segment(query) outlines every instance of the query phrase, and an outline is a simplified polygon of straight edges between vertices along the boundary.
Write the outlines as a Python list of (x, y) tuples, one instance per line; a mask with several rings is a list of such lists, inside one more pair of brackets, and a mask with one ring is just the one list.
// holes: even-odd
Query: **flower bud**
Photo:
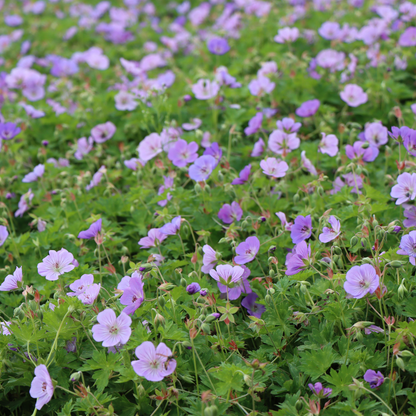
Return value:
[(270, 288), (269, 291), (270, 294), (273, 295), (275, 294), (275, 289), (274, 288)]
[(207, 323), (203, 323), (201, 326), (201, 330), (206, 334), (210, 334), (210, 325)]
[(405, 371), (405, 364), (402, 358), (398, 356), (396, 358), (396, 363), (398, 367), (404, 371)]
[(69, 381), (74, 382), (78, 381), (80, 378), (82, 373), (83, 372), (80, 371), (76, 372), (72, 374), (71, 375)]
[(250, 377), (250, 376), (246, 374), (242, 377), (244, 378), (244, 382), (248, 385), (247, 386), (251, 387), (252, 383), (252, 377)]
[(322, 186), (318, 186), (317, 189), (318, 195), (322, 196), (324, 195), (324, 191)]
[(208, 323), (218, 319), (220, 317), (215, 315), (220, 315), (215, 313), (210, 315), (209, 315), (205, 318), (205, 322)]
[(339, 269), (340, 267), (340, 270), (343, 266), (343, 262), (341, 257), (337, 260), (337, 265)]
[(391, 262), (390, 261), (389, 265), (394, 268), (398, 268), (402, 267), (404, 263), (399, 260), (395, 260)]
[(402, 299), (404, 296), (408, 291), (404, 284), (405, 279), (402, 279), (402, 281), (398, 289), (398, 294), (400, 299)]
[(299, 202), (300, 198), (299, 194), (295, 194), (293, 197), (293, 202), (295, 203)]
[(165, 303), (165, 298), (163, 296), (159, 296), (158, 298), (158, 302), (161, 308), (164, 308), (166, 301)]
[(18, 319), (20, 320), (24, 318), (25, 316), (25, 314), (22, 308), (23, 304), (18, 307), (14, 309), (13, 316)]
[(335, 246), (334, 244), (334, 250), (336, 254), (341, 255), (342, 253), (342, 251), (340, 247), (339, 246)]
[(361, 244), (363, 248), (365, 248), (367, 243), (367, 242), (365, 238), (361, 238)]
[(183, 278), (181, 278), (180, 282), (181, 286), (182, 286), (186, 288), (187, 287), (187, 283), (185, 279)]
[(400, 351), (399, 354), (400, 356), (407, 357), (411, 357), (415, 355), (410, 351), (406, 350), (402, 350), (404, 351)]
[(248, 227), (248, 221), (244, 220), (241, 224), (241, 226), (244, 230), (245, 229)]
[(268, 294), (265, 296), (265, 299), (266, 303), (271, 304), (273, 303), (272, 297)]
[(154, 323), (156, 328), (160, 325), (162, 325), (163, 326), (165, 322), (165, 319), (161, 314), (157, 313), (154, 319)]
[(224, 178), (224, 177), (221, 171), (219, 171), (217, 175), (218, 180), (221, 182), (223, 182)]
[(372, 260), (370, 258), (366, 257), (362, 259), (362, 263), (367, 264), (371, 264), (372, 262)]
[(205, 408), (204, 412), (204, 416), (218, 416), (218, 410), (217, 406), (213, 405)]
[(198, 184), (200, 183), (196, 183), (194, 187), (195, 192), (198, 194), (202, 191), (202, 189), (200, 185)]

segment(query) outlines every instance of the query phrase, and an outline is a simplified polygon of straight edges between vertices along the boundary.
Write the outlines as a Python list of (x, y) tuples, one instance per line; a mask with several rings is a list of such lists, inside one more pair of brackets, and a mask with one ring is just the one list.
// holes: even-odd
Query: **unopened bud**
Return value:
[(154, 323), (157, 328), (160, 324), (161, 325), (163, 326), (165, 322), (165, 319), (161, 314), (157, 313), (154, 319)]
[(194, 187), (195, 192), (198, 194), (202, 191), (202, 189), (200, 185), (198, 184), (200, 183), (196, 183)]
[(389, 265), (394, 268), (398, 268), (402, 267), (404, 263), (399, 260), (395, 260), (391, 262), (390, 261)]
[(402, 358), (398, 356), (396, 358), (396, 363), (398, 367), (404, 371), (405, 371), (405, 364)]
[(293, 197), (293, 202), (295, 203), (299, 202), (300, 198), (299, 194), (295, 194)]
[(161, 308), (164, 308), (166, 301), (165, 303), (165, 298), (163, 296), (159, 296), (158, 298), (158, 302)]
[(24, 318), (25, 316), (25, 314), (21, 307), (24, 305), (22, 305), (17, 308), (14, 309), (13, 316), (18, 319), (20, 320)]
[(186, 288), (187, 287), (187, 283), (185, 279), (183, 278), (181, 278), (180, 282), (181, 286), (182, 286)]
[(359, 240), (358, 237), (354, 236), (353, 236), (350, 241), (350, 246), (353, 247), (357, 244), (358, 244)]
[(340, 247), (339, 246), (335, 246), (333, 247), (336, 254), (341, 255), (342, 253), (342, 251)]
[(207, 323), (203, 323), (201, 326), (201, 330), (206, 334), (210, 334), (210, 325)]
[(204, 412), (204, 416), (218, 416), (218, 410), (217, 406), (213, 405), (205, 408)]
[(221, 171), (219, 171), (217, 175), (218, 180), (221, 182), (223, 182), (224, 178), (224, 177)]
[(82, 373), (83, 372), (79, 371), (78, 372), (71, 374), (70, 379), (71, 382), (75, 382), (79, 380), (82, 374)]

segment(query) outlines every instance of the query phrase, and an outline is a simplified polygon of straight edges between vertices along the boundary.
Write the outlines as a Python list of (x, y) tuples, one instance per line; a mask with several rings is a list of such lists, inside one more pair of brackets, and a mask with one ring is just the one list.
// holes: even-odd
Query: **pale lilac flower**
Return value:
[(167, 376), (173, 373), (176, 368), (176, 359), (171, 358), (172, 352), (162, 341), (156, 349), (150, 341), (146, 341), (136, 348), (135, 353), (139, 360), (133, 361), (131, 363), (134, 370), (140, 377), (144, 377), (146, 380), (156, 382), (163, 380)]
[(249, 120), (248, 124), (248, 128), (247, 126), (244, 131), (247, 136), (256, 133), (261, 127), (263, 119), (263, 113), (259, 112), (253, 117), (253, 118)]
[(319, 175), (316, 169), (312, 163), (306, 156), (306, 155), (305, 151), (302, 151), (301, 154), (301, 161), (302, 167), (306, 170), (311, 174), (315, 176)]
[(340, 94), (341, 99), (345, 102), (351, 107), (357, 107), (364, 104), (368, 101), (368, 97), (367, 93), (365, 93), (361, 87), (355, 84), (346, 84), (343, 90)]
[[(341, 176), (346, 180), (346, 185), (353, 188), (350, 193), (362, 193), (359, 190), (363, 187), (363, 183), (362, 178), (358, 175), (351, 172), (343, 175)], [(358, 190), (357, 189), (358, 186)]]
[(247, 182), (250, 175), (251, 169), (251, 164), (249, 164), (240, 171), (239, 178), (234, 179), (231, 183), (233, 185), (242, 185), (246, 183)]
[(408, 27), (401, 35), (398, 42), (399, 46), (409, 47), (410, 46), (416, 46), (416, 27)]
[(404, 209), (404, 216), (407, 218), (403, 221), (403, 225), (406, 227), (416, 227), (416, 208), (415, 206), (411, 206)]
[(40, 164), (36, 166), (33, 171), (26, 175), (25, 176), (22, 181), (24, 183), (29, 183), (37, 181), (37, 180), (43, 176), (45, 170), (45, 166), (42, 164)]
[(124, 165), (128, 168), (134, 171), (136, 171), (137, 170), (139, 166), (144, 166), (145, 164), (145, 162), (140, 160), (139, 158), (132, 158), (128, 160), (126, 160), (124, 161)]
[(298, 28), (294, 27), (293, 28), (287, 27), (278, 30), (278, 34), (274, 37), (274, 41), (278, 43), (284, 43), (293, 42), (297, 40), (299, 36), (299, 32)]
[(261, 76), (251, 81), (248, 86), (249, 89), (251, 94), (258, 97), (262, 96), (266, 93), (270, 93), (274, 90), (275, 86), (275, 83), (270, 81), (270, 79), (266, 77)]
[(238, 299), (243, 291), (241, 284), (241, 280), (243, 279), (244, 270), (241, 266), (220, 265), (215, 268), (217, 269), (212, 269), (209, 273), (212, 278), (217, 281), (218, 287), (221, 293), (226, 293), (229, 300), (233, 300)]
[(356, 161), (362, 160), (366, 162), (371, 162), (375, 160), (379, 154), (379, 149), (375, 146), (371, 146), (365, 147), (365, 142), (357, 141), (352, 145), (346, 145), (346, 154), (349, 159), (354, 160), (358, 160)]
[(137, 149), (139, 154), (140, 159), (147, 162), (162, 152), (162, 143), (160, 135), (156, 133), (152, 133), (145, 137), (140, 143)]
[(243, 215), (243, 211), (238, 203), (234, 201), (230, 204), (224, 204), (218, 213), (218, 217), (225, 223), (230, 224), (235, 221), (239, 221)]
[(138, 104), (136, 100), (134, 95), (126, 91), (122, 90), (116, 94), (114, 98), (115, 100), (115, 106), (117, 110), (122, 111), (132, 111), (136, 108)]
[(196, 293), (200, 292), (201, 288), (199, 284), (195, 282), (189, 284), (186, 288), (187, 293), (192, 295)]
[(379, 327), (374, 325), (370, 325), (364, 329), (365, 334), (368, 335), (374, 332), (375, 333), (383, 333), (384, 331), (383, 329)]
[(322, 134), (321, 132), (322, 138), (320, 142), (318, 150), (323, 154), (327, 154), (331, 157), (333, 157), (337, 155), (338, 151), (338, 138), (333, 134), (326, 135), (323, 131)]
[(94, 187), (98, 186), (101, 181), (102, 177), (106, 171), (106, 170), (105, 166), (101, 166), (99, 170), (94, 174), (92, 179), (88, 185), (84, 188), (88, 191)]
[(380, 122), (373, 122), (375, 123), (370, 123), (366, 125), (364, 135), (366, 140), (372, 145), (378, 147), (387, 143), (388, 141), (388, 132), (387, 128), (383, 126)]
[(295, 122), (292, 118), (287, 117), (280, 120), (279, 119), (276, 123), (278, 129), (287, 133), (295, 133), (299, 130), (302, 125), (303, 124), (299, 122)]
[(286, 214), (282, 212), (276, 212), (275, 215), (280, 219), (283, 229), (287, 231), (290, 231), (293, 225), (293, 223), (287, 221)]
[(344, 69), (345, 52), (339, 52), (335, 50), (331, 49), (326, 49), (320, 51), (316, 57), (316, 64), (323, 68), (328, 69), (332, 72)]
[(265, 312), (266, 308), (265, 306), (261, 304), (255, 303), (258, 297), (259, 296), (253, 292), (254, 293), (250, 293), (241, 301), (241, 305), (247, 309), (247, 313), (251, 316), (261, 319), (261, 315)]
[(254, 145), (251, 155), (253, 157), (257, 157), (262, 155), (264, 151), (265, 147), (265, 143), (264, 143), (263, 139), (260, 138)]
[(307, 101), (303, 103), (302, 103), (300, 107), (295, 110), (296, 114), (300, 117), (309, 117), (314, 115), (318, 110), (320, 106), (320, 102), (317, 98), (313, 100)]
[(146, 237), (141, 238), (139, 242), (138, 243), (141, 247), (142, 248), (149, 248), (158, 246), (162, 242), (167, 238), (167, 235), (162, 233), (158, 228), (154, 228), (150, 230), (149, 229), (148, 236)]
[(324, 22), (318, 30), (319, 35), (325, 39), (329, 40), (333, 40), (338, 39), (341, 35), (341, 31), (340, 24), (337, 22), (326, 21), (328, 22)]
[(187, 143), (186, 140), (180, 139), (169, 148), (168, 157), (176, 167), (184, 167), (188, 164), (194, 162), (198, 157), (197, 151), (199, 147), (196, 142)]
[(202, 273), (209, 273), (216, 265), (218, 261), (216, 251), (212, 249), (212, 247), (208, 245), (204, 245), (203, 248), (204, 255), (203, 256), (203, 265), (201, 269)]
[(295, 245), (291, 252), (287, 255), (285, 264), (287, 267), (285, 274), (289, 276), (296, 274), (308, 267), (311, 260), (311, 250), (310, 245), (307, 245), (305, 241), (301, 241), (299, 244)]
[(37, 399), (35, 406), (37, 410), (41, 410), (43, 406), (49, 402), (52, 399), (54, 391), (53, 383), (46, 366), (43, 363), (35, 368), (34, 372), (35, 376), (31, 383), (31, 387), (29, 393), (31, 397)]
[(100, 52), (94, 50), (90, 50), (84, 53), (84, 59), (85, 61), (91, 68), (101, 70), (105, 70), (109, 68), (110, 62), (108, 57), (104, 55)]
[(227, 40), (224, 38), (212, 38), (207, 42), (207, 46), (210, 53), (217, 55), (223, 55), (229, 51), (230, 47)]
[(23, 216), (24, 213), (29, 209), (29, 205), (34, 196), (33, 192), (29, 188), (28, 192), (22, 195), (20, 200), (18, 204), (18, 210), (14, 213), (15, 217)]
[(331, 215), (328, 221), (332, 228), (327, 227), (323, 227), (323, 231), (319, 236), (319, 240), (324, 243), (326, 243), (335, 239), (339, 236), (341, 232), (341, 228), (340, 221), (335, 218), (335, 217)]
[(112, 122), (108, 121), (108, 122), (101, 124), (98, 125), (92, 128), (91, 132), (91, 136), (96, 143), (102, 143), (112, 138), (116, 130), (116, 127)]
[(379, 286), (379, 277), (376, 272), (375, 268), (369, 264), (364, 264), (360, 266), (354, 266), (347, 272), (346, 277), (346, 281), (344, 284), (344, 288), (347, 293), (354, 298), (359, 299), (363, 297), (368, 293), (372, 294), (376, 291)]
[(414, 200), (416, 197), (416, 174), (414, 173), (412, 174), (405, 172), (397, 177), (397, 182), (399, 182), (395, 185), (393, 187), (390, 194), (393, 198), (397, 198), (396, 205), (399, 205), (410, 200)]
[(134, 278), (136, 278), (143, 279), (143, 275), (138, 271), (137, 270), (132, 273), (131, 277), (129, 276), (124, 276), (121, 280), (117, 287), (118, 290), (123, 291), (129, 288), (130, 284), (129, 284), (131, 279)]
[(67, 296), (76, 296), (83, 304), (88, 305), (93, 304), (96, 299), (97, 298), (101, 288), (100, 284), (94, 284), (94, 278), (92, 274), (83, 274), (81, 278), (73, 282), (69, 287), (74, 292), (69, 292)]
[(371, 369), (367, 370), (363, 377), (365, 381), (369, 383), (371, 388), (374, 389), (380, 386), (384, 383), (384, 377), (380, 371), (375, 371)]
[(51, 281), (58, 280), (59, 276), (70, 271), (74, 269), (75, 267), (73, 263), (74, 259), (73, 254), (69, 252), (63, 248), (59, 251), (51, 250), (49, 251), (49, 255), (44, 258), (41, 263), (37, 264), (38, 273), (42, 276)]
[(7, 238), (9, 234), (6, 226), (0, 225), (0, 247), (3, 246), (3, 245)]
[(144, 300), (144, 293), (143, 289), (144, 285), (142, 279), (139, 277), (132, 277), (129, 281), (129, 287), (124, 290), (123, 294), (120, 299), (120, 303), (127, 306), (122, 311), (127, 314), (131, 314), (135, 312), (140, 306)]
[(321, 398), (329, 396), (332, 392), (332, 389), (330, 388), (324, 388), (322, 384), (323, 383), (318, 382), (314, 384), (310, 383), (309, 382), (308, 386), (315, 395)]
[(189, 168), (188, 173), (190, 178), (198, 182), (207, 180), (210, 176), (212, 172), (216, 167), (217, 163), (214, 157), (209, 155), (204, 155), (195, 160), (195, 161)]
[(182, 124), (182, 128), (187, 131), (190, 131), (198, 129), (201, 126), (202, 122), (203, 121), (197, 118), (193, 118), (190, 123), (186, 123)]
[(235, 263), (240, 265), (245, 264), (252, 261), (256, 256), (260, 248), (260, 242), (258, 238), (254, 236), (248, 237), (245, 241), (241, 243), (237, 246), (236, 251), (237, 256), (234, 259)]
[(215, 159), (216, 163), (214, 168), (218, 165), (221, 159), (222, 155), (222, 151), (217, 142), (213, 142), (210, 147), (206, 148), (203, 154), (204, 156), (208, 155), (213, 157)]
[(181, 216), (178, 216), (174, 218), (173, 217), (172, 221), (166, 224), (159, 229), (160, 232), (167, 235), (175, 235), (179, 232), (181, 224)]
[(98, 342), (102, 342), (102, 347), (109, 347), (117, 345), (119, 343), (126, 344), (130, 337), (132, 331), (130, 327), (132, 320), (128, 315), (122, 312), (118, 318), (112, 309), (106, 309), (97, 315), (97, 319), (98, 323), (92, 327), (92, 332), (94, 340)]
[(289, 134), (281, 130), (274, 130), (269, 137), (268, 148), (273, 152), (277, 154), (285, 156), (292, 151), (296, 149), (300, 146), (300, 139), (296, 135), (296, 133)]
[(397, 252), (397, 254), (409, 256), (409, 260), (412, 265), (416, 265), (416, 231), (412, 231), (407, 235), (403, 235), (399, 246), (400, 248)]
[(263, 173), (269, 176), (271, 176), (275, 178), (280, 178), (285, 176), (287, 171), (289, 168), (288, 164), (284, 161), (279, 160), (275, 158), (268, 158), (264, 160), (263, 159), (260, 163), (260, 167), (263, 169)]
[(3, 336), (8, 336), (12, 333), (9, 328), (12, 323), (10, 322), (12, 321), (6, 321), (4, 322), (0, 322), (0, 334), (5, 335)]
[(218, 93), (220, 88), (219, 84), (215, 81), (211, 81), (207, 79), (200, 79), (196, 84), (192, 85), (192, 91), (197, 99), (200, 100), (207, 100), (216, 97)]
[(0, 291), (10, 291), (15, 290), (22, 286), (22, 280), (23, 276), (22, 271), (22, 267), (16, 267), (15, 271), (14, 271), (13, 275), (7, 275), (4, 281), (0, 286)]
[(305, 217), (300, 215), (295, 219), (294, 224), (291, 228), (291, 236), (293, 244), (297, 244), (307, 239), (311, 236), (313, 227), (312, 226), (312, 220), (310, 214)]
[(86, 155), (92, 150), (93, 146), (93, 138), (91, 137), (90, 136), (88, 140), (84, 137), (81, 138), (77, 140), (77, 149), (74, 154), (74, 157), (78, 160), (82, 160), (85, 155)]
[(412, 156), (416, 156), (416, 131), (412, 130), (410, 130), (407, 135), (405, 135), (403, 143), (404, 146), (410, 155), (411, 154)]
[(272, 61), (268, 61), (270, 62), (265, 62), (261, 63), (261, 69), (258, 70), (257, 75), (260, 76), (265, 76), (269, 74), (272, 74), (277, 73), (278, 69), (276, 62)]

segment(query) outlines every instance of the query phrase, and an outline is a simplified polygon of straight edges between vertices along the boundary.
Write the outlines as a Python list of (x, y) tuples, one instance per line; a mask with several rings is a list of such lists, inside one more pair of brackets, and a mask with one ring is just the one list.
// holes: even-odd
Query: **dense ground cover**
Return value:
[(407, 415), (416, 414), (415, 357), (416, 174), (415, 87), (416, 6), (407, 1), (318, 0), (266, 1), (249, 0), (172, 2), (135, 0), (87, 2), (2, 1), (1, 51), (0, 198), (0, 415), (8, 415), (242, 415)]

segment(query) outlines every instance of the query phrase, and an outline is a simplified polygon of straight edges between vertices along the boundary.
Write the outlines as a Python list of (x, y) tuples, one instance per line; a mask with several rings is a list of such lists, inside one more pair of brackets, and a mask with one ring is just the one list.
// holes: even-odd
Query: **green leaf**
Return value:
[(310, 376), (311, 376), (312, 380), (315, 380), (327, 371), (334, 361), (336, 357), (331, 345), (327, 345), (322, 349), (309, 352), (305, 352), (300, 354), (301, 358), (301, 363), (299, 367), (303, 372)]

